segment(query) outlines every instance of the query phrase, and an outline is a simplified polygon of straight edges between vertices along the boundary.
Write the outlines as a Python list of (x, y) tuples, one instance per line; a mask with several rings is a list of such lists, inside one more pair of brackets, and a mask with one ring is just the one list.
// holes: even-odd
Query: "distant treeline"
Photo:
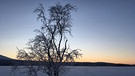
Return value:
[[(67, 62), (62, 64), (64, 65), (62, 66), (119, 66), (117, 67), (124, 66), (134, 66), (135, 68), (135, 65), (125, 64), (117, 64), (113, 63), (99, 62)], [(12, 66), (16, 65), (20, 66), (27, 65), (34, 65), (35, 66), (47, 64), (47, 63), (40, 61), (41, 62), (37, 61), (29, 61), (15, 60), (0, 60), (0, 66)], [(57, 64), (57, 63), (58, 62), (54, 63)]]

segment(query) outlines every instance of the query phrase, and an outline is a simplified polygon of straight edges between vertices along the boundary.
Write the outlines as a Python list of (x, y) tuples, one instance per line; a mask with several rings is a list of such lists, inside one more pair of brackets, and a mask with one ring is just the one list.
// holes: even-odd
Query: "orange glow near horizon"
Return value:
[(118, 61), (114, 60), (115, 61), (111, 60), (113, 61), (109, 60), (102, 60), (96, 59), (98, 60), (90, 59), (83, 59), (85, 60), (82, 59), (78, 60), (78, 59), (75, 61), (80, 62), (105, 62), (112, 63), (116, 63), (129, 64), (135, 64), (135, 62), (127, 61), (120, 61), (116, 60)]
[[(103, 51), (100, 53), (97, 52), (97, 50), (91, 50), (89, 51), (85, 49), (82, 49), (81, 53), (83, 54), (81, 58), (80, 56), (80, 58), (75, 60), (77, 62), (103, 62), (118, 63), (131, 64), (135, 64), (134, 57), (133, 53), (124, 52), (126, 53), (122, 52), (124, 53), (115, 52), (117, 53), (113, 52), (115, 53), (109, 53), (111, 52), (108, 53), (104, 51)], [(9, 49), (5, 49), (6, 51), (2, 53), (1, 51), (2, 56), (3, 55), (9, 57), (13, 59), (18, 59), (16, 58), (17, 54), (17, 49), (15, 48), (10, 48), (10, 50)], [(13, 51), (9, 51), (11, 50), (15, 50)]]
[(81, 58), (75, 60), (78, 62), (105, 62), (112, 63), (116, 63), (129, 64), (135, 64), (135, 61), (132, 60), (132, 61), (129, 59), (118, 59), (114, 58), (116, 57), (112, 58), (107, 57), (109, 58), (100, 57), (96, 57), (88, 56), (84, 56)]
[[(135, 64), (135, 61), (134, 61), (130, 59), (120, 59), (119, 57), (119, 59), (115, 57), (110, 58), (112, 57), (108, 57), (102, 56), (104, 57), (92, 56), (84, 55), (78, 59), (74, 60), (77, 62), (103, 62), (116, 63), (130, 64)], [(9, 57), (13, 59), (17, 59), (16, 56), (18, 54), (11, 53), (7, 53), (9, 54), (5, 54), (3, 55)]]

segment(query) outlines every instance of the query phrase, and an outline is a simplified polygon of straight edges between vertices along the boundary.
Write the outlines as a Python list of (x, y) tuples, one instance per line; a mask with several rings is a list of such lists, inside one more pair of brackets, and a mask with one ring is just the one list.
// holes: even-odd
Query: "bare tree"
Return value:
[(74, 59), (82, 55), (78, 52), (80, 51), (79, 49), (71, 50), (69, 46), (67, 46), (68, 39), (67, 39), (66, 35), (68, 32), (71, 36), (71, 25), (72, 27), (71, 18), (71, 11), (77, 10), (76, 9), (76, 8), (70, 4), (62, 5), (60, 3), (56, 3), (53, 7), (52, 5), (49, 10), (48, 9), (49, 14), (48, 18), (45, 13), (45, 10), (42, 4), (39, 5), (34, 12), (35, 14), (36, 12), (38, 16), (37, 19), (42, 20), (40, 21), (44, 24), (41, 27), (41, 29), (36, 29), (37, 34), (35, 38), (30, 40), (28, 43), (28, 52), (25, 50), (18, 49), (18, 53), (17, 58), (21, 60), (32, 61), (38, 61), (37, 66), (33, 65), (32, 62), (28, 64), (27, 64), (23, 67), (14, 67), (14, 69), (27, 68), (27, 72), (29, 76), (35, 76), (39, 75), (36, 73), (39, 71), (45, 73), (49, 76), (59, 76), (61, 72), (66, 71), (66, 69), (64, 69), (63, 64), (67, 62), (74, 62)]

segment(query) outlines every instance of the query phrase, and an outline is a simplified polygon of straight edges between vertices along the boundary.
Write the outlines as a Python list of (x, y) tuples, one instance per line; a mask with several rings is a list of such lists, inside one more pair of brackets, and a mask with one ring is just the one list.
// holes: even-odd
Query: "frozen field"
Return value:
[[(135, 76), (135, 67), (93, 67), (89, 66), (91, 67), (87, 66), (73, 66), (75, 67), (71, 67), (70, 70), (63, 74), (65, 75), (62, 76)], [(14, 75), (11, 75), (11, 67), (9, 66), (0, 66), (0, 76), (12, 76)], [(24, 74), (20, 73), (16, 73), (16, 75), (15, 76), (27, 76)], [(41, 74), (40, 74), (39, 76), (45, 76)]]

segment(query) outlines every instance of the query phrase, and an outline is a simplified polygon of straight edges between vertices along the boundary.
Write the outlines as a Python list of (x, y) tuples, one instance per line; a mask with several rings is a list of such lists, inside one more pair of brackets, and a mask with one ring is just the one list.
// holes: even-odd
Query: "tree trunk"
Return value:
[(55, 70), (54, 72), (54, 76), (59, 76), (59, 74), (58, 70)]

